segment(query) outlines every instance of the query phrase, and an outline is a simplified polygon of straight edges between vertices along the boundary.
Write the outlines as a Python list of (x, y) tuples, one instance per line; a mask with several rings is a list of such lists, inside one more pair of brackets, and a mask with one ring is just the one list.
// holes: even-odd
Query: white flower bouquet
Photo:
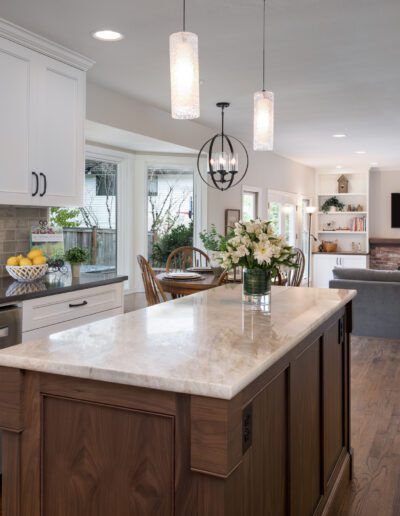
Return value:
[(229, 270), (237, 266), (241, 266), (248, 270), (259, 269), (270, 272), (272, 277), (276, 276), (281, 267), (295, 267), (293, 249), (287, 243), (284, 237), (277, 235), (274, 231), (271, 221), (257, 219), (246, 222), (241, 221), (235, 224), (234, 236), (226, 242), (226, 250), (221, 253), (221, 262), (223, 267)]

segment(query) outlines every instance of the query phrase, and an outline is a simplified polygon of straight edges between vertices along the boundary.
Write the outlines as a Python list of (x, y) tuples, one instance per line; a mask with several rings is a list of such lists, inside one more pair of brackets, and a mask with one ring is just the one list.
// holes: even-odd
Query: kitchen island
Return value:
[(271, 316), (254, 310), (241, 302), (241, 285), (227, 285), (209, 291), (59, 333), (39, 340), (0, 351), (0, 427), (3, 431), (3, 515), (12, 516), (205, 515), (289, 515), (335, 514), (335, 504), (351, 477), (349, 362), (349, 334), (351, 330), (351, 301), (356, 292), (345, 290), (273, 287)]

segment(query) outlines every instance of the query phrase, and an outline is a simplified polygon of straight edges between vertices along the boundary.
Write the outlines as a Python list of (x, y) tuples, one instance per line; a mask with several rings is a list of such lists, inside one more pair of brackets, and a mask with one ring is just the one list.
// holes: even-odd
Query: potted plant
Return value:
[(345, 206), (342, 202), (340, 202), (336, 196), (332, 196), (334, 197), (329, 198), (322, 204), (321, 209), (324, 213), (332, 212), (337, 211), (343, 211), (343, 210)]
[(226, 251), (226, 244), (230, 237), (233, 236), (233, 231), (226, 236), (224, 236), (217, 232), (216, 228), (213, 223), (209, 231), (203, 230), (199, 235), (204, 247), (207, 251), (207, 253), (210, 259), (210, 265), (213, 271), (216, 276), (220, 276), (224, 270), (221, 264), (221, 252)]
[(65, 260), (71, 264), (72, 274), (73, 278), (77, 278), (80, 276), (80, 272), (81, 264), (87, 261), (89, 257), (89, 251), (85, 248), (77, 247), (73, 247), (68, 250), (65, 254)]
[(270, 312), (270, 299), (271, 279), (277, 275), (280, 268), (284, 266), (292, 268), (296, 268), (295, 259), (292, 247), (288, 245), (284, 237), (276, 234), (271, 222), (259, 219), (246, 222), (241, 221), (235, 224), (234, 236), (226, 242), (226, 251), (221, 253), (222, 265), (228, 270), (241, 265), (244, 269), (243, 293), (246, 301), (258, 305), (262, 305), (265, 312)]

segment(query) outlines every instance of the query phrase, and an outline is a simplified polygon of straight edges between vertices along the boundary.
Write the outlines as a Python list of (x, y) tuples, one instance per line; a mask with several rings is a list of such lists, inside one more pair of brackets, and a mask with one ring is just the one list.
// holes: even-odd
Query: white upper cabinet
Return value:
[(0, 131), (0, 202), (10, 204), (10, 198), (17, 204), (26, 204), (30, 200), (32, 183), (29, 172), (30, 158), (29, 146), (31, 136), (30, 132), (31, 106), (30, 101), (32, 88), (31, 83), (33, 53), (25, 48), (5, 40), (1, 40), (0, 49)]
[(38, 78), (38, 90), (36, 110), (38, 115), (35, 119), (35, 139), (33, 159), (33, 169), (39, 171), (40, 186), (39, 193), (40, 204), (50, 206), (80, 205), (82, 201), (84, 174), (84, 132), (85, 110), (85, 73), (72, 67), (42, 56)]
[(33, 206), (80, 206), (83, 202), (84, 166), (84, 140), (86, 71), (94, 62), (0, 19), (0, 114), (0, 204), (26, 205)]

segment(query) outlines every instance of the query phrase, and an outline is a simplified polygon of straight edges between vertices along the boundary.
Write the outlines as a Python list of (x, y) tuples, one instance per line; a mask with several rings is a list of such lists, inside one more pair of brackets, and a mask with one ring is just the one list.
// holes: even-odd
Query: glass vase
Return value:
[(250, 304), (253, 309), (262, 311), (269, 314), (271, 310), (271, 272), (261, 269), (245, 269), (243, 279), (243, 299), (245, 302)]

